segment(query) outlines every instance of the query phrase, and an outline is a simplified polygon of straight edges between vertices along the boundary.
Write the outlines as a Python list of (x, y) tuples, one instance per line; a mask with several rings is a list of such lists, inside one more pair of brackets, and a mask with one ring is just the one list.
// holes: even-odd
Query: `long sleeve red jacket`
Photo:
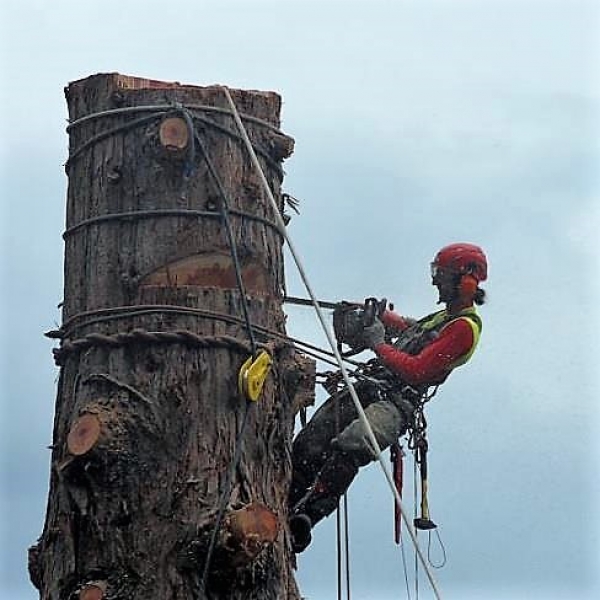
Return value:
[[(456, 365), (462, 361), (473, 349), (477, 341), (474, 330), (469, 318), (459, 316), (442, 327), (436, 338), (427, 345), (415, 356), (402, 351), (387, 343), (381, 343), (374, 348), (375, 352), (385, 366), (396, 373), (410, 385), (436, 385), (443, 382)], [(403, 330), (411, 323), (407, 319), (387, 310), (382, 317), (383, 324), (399, 331)]]

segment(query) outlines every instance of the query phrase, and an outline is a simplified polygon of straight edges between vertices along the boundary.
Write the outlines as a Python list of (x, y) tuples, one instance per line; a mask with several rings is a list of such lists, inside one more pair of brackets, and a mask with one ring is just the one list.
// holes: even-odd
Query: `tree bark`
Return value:
[[(295, 412), (313, 392), (315, 363), (296, 353), (285, 337), (282, 241), (269, 204), (239, 138), (222, 89), (166, 83), (103, 73), (70, 84), (65, 91), (70, 115), (63, 324), (52, 336), (61, 339), (54, 356), (61, 367), (56, 401), (49, 497), (44, 532), (29, 554), (30, 575), (43, 600), (158, 599), (298, 599), (287, 527), (287, 496), (291, 472), (290, 454)], [(233, 238), (238, 254), (248, 311), (257, 343), (270, 351), (274, 362), (258, 402), (247, 405), (249, 412), (240, 454), (204, 593), (201, 581), (219, 502), (233, 460), (246, 402), (238, 390), (238, 372), (252, 352), (224, 220), (219, 212), (223, 200), (201, 148), (205, 148), (227, 194)], [(292, 153), (293, 140), (278, 131), (281, 100), (276, 93), (231, 90), (259, 157), (283, 213), (281, 161)]]

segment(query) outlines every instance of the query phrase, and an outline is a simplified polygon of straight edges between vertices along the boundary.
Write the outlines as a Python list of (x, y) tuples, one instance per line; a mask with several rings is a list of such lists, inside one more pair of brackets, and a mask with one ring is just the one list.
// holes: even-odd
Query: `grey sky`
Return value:
[[(303, 201), (289, 228), (317, 294), (326, 299), (357, 299), (373, 295), (392, 299), (399, 311), (417, 317), (433, 310), (436, 297), (428, 279), (428, 265), (438, 247), (454, 240), (474, 241), (485, 248), (490, 258), (489, 301), (480, 311), (485, 323), (480, 347), (472, 362), (452, 375), (429, 408), (431, 505), (448, 553), (448, 565), (435, 573), (444, 598), (495, 600), (590, 598), (600, 596), (599, 450), (598, 303), (600, 296), (597, 233), (600, 223), (600, 84), (598, 78), (600, 9), (596, 1), (410, 0), (392, 2), (292, 1), (152, 2), (5, 0), (0, 9), (1, 104), (2, 312), (0, 600), (32, 600), (37, 597), (26, 576), (26, 549), (41, 532), (46, 500), (56, 374), (49, 343), (41, 334), (58, 324), (62, 287), (62, 239), (66, 186), (63, 167), (67, 149), (63, 87), (71, 80), (106, 71), (205, 85), (221, 82), (234, 87), (275, 90), (283, 95), (283, 129), (296, 139), (296, 151), (286, 164), (285, 190)], [(400, 551), (392, 543), (392, 500), (376, 464), (361, 472), (350, 493), (353, 598), (385, 600), (405, 597)], [(314, 544), (299, 558), (298, 580), (307, 599), (335, 598), (335, 523), (332, 517), (317, 527)], [(289, 309), (289, 334), (325, 345), (313, 315), (308, 309)], [(304, 295), (291, 261), (287, 262), (289, 293)], [(422, 574), (420, 598), (433, 597)]]

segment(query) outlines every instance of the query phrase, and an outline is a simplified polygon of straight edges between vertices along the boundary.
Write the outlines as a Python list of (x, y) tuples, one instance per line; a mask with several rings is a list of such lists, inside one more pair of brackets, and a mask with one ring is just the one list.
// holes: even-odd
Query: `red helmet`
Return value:
[(468, 243), (455, 243), (447, 246), (438, 251), (432, 264), (432, 276), (434, 276), (438, 268), (447, 269), (455, 272), (459, 274), (470, 274), (479, 282), (487, 280), (487, 259), (485, 254), (479, 246)]

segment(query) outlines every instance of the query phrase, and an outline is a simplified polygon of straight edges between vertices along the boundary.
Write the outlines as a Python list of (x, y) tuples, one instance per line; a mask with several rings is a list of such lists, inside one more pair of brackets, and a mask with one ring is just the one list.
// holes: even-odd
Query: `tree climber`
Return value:
[[(438, 304), (444, 304), (445, 308), (416, 321), (386, 310), (369, 325), (360, 327), (362, 345), (372, 350), (377, 356), (376, 366), (393, 381), (393, 385), (384, 391), (368, 379), (357, 381), (355, 388), (379, 445), (383, 449), (394, 443), (412, 424), (416, 408), (430, 386), (437, 386), (444, 382), (453, 369), (465, 363), (475, 350), (481, 329), (481, 322), (474, 305), (483, 305), (486, 293), (478, 285), (487, 278), (487, 259), (481, 248), (471, 243), (455, 243), (442, 248), (431, 263), (432, 284), (439, 292)], [(292, 454), (293, 472), (289, 498), (292, 545), (295, 552), (302, 552), (311, 541), (311, 527), (336, 509), (339, 499), (346, 491), (360, 468), (377, 458), (348, 392), (345, 388), (328, 398), (294, 440)]]

